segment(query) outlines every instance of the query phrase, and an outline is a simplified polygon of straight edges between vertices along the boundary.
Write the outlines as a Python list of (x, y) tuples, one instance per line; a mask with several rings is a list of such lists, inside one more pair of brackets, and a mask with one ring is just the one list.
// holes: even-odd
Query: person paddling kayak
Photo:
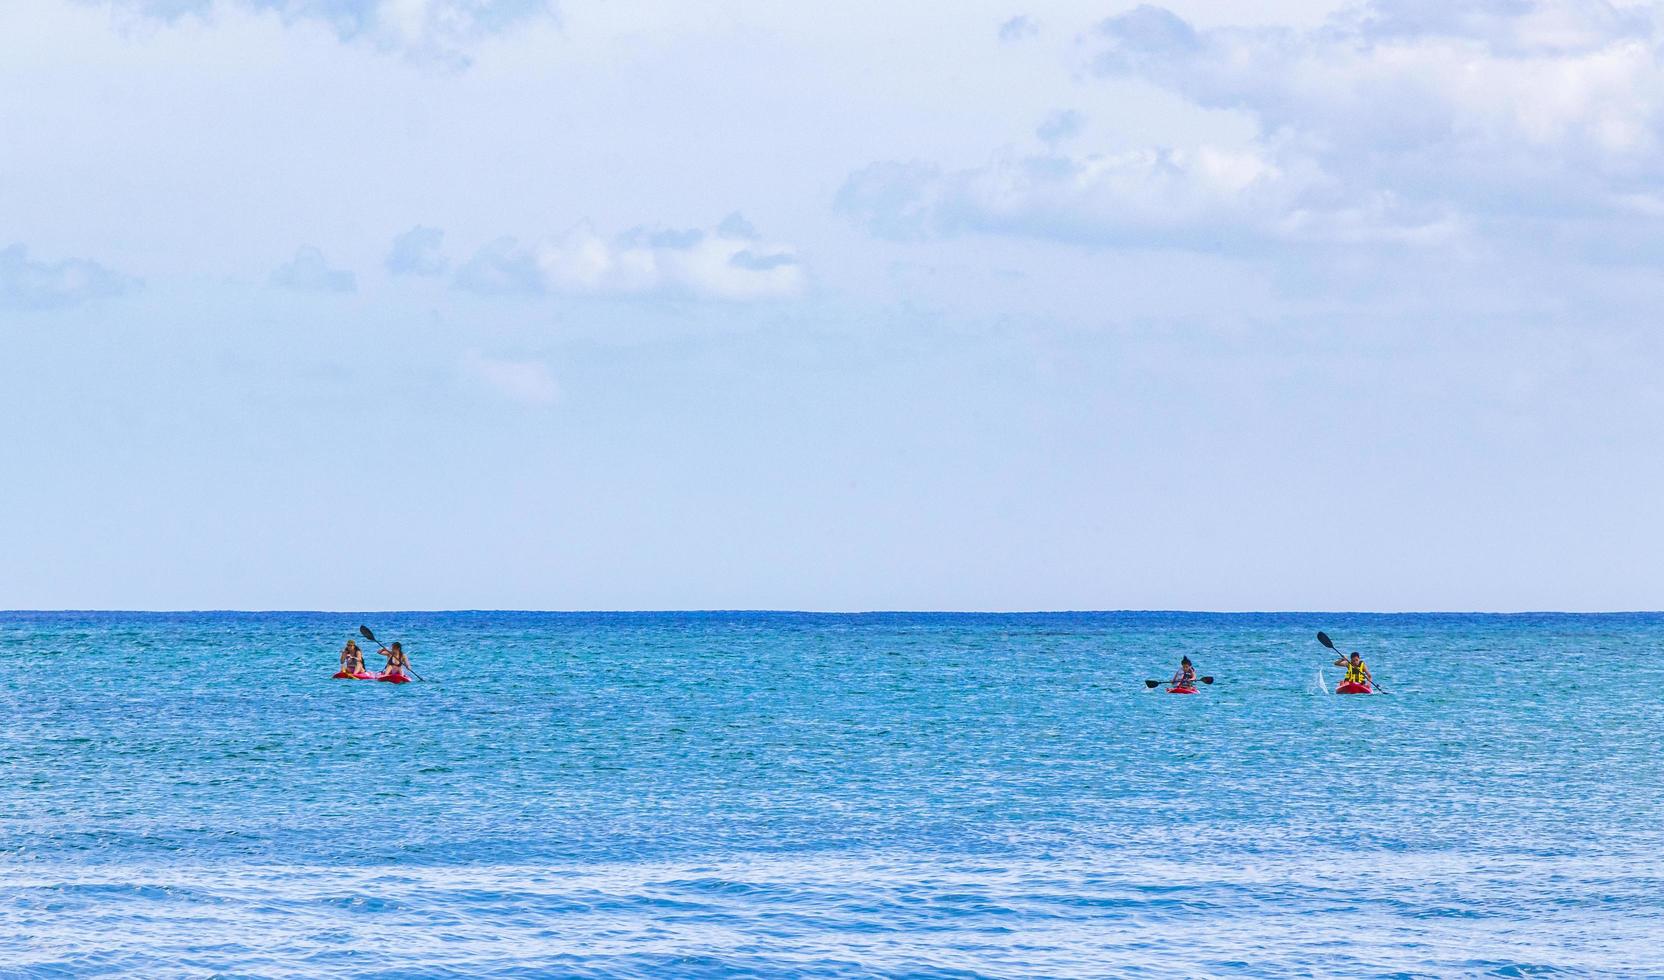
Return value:
[(410, 665), (407, 657), (404, 653), (400, 642), (394, 641), (389, 648), (384, 648), (381, 652), (386, 661), (386, 665), (382, 674), (382, 679), (395, 678), (404, 678), (406, 670)]
[(1344, 668), (1346, 672), (1342, 683), (1360, 685), (1370, 688), (1374, 688), (1374, 678), (1358, 652), (1354, 651), (1346, 658), (1338, 658), (1333, 662), (1335, 666)]
[(1194, 687), (1198, 675), (1188, 656), (1183, 656), (1181, 660), (1180, 668), (1170, 681), (1170, 687)]

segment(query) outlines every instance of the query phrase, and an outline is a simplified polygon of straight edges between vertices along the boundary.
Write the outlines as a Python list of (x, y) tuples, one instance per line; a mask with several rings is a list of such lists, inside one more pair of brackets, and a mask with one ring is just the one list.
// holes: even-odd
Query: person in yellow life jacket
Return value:
[(1342, 682), (1346, 683), (1363, 684), (1374, 688), (1374, 679), (1358, 652), (1354, 651), (1346, 658), (1338, 658), (1333, 662), (1335, 666), (1344, 668), (1346, 672)]
[(1197, 673), (1187, 655), (1181, 658), (1180, 670), (1175, 674), (1170, 682), (1170, 686), (1177, 687), (1194, 686), (1197, 679)]

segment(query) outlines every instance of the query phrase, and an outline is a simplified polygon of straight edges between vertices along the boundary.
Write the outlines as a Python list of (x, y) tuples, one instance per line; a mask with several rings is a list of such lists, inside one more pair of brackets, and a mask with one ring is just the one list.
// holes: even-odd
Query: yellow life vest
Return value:
[(1366, 665), (1361, 660), (1356, 664), (1348, 663), (1346, 667), (1345, 682), (1350, 683), (1364, 684), (1367, 683)]

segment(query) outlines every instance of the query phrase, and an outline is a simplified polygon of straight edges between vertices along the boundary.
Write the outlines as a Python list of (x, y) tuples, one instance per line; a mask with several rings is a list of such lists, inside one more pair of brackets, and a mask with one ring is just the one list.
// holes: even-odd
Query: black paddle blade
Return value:
[(1204, 676), (1199, 678), (1202, 683), (1210, 685), (1215, 682), (1213, 676)]
[(359, 633), (373, 643), (379, 643), (370, 629), (366, 626), (361, 625), (359, 628)]
[(1319, 631), (1317, 634), (1318, 641), (1324, 646), (1334, 651), (1335, 646), (1326, 633)]
[(1145, 680), (1146, 687), (1152, 689), (1158, 686), (1163, 682), (1156, 680)]

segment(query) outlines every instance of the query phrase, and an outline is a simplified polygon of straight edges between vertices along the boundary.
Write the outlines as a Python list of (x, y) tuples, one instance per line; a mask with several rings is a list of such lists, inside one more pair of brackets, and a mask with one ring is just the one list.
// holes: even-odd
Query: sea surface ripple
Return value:
[[(1664, 756), (1660, 755), (1663, 616), (1058, 614), (0, 613), (0, 976), (1284, 976), (1664, 976)], [(336, 652), (361, 622), (408, 646), (424, 684), (331, 680)], [(1317, 629), (1362, 652), (1391, 694), (1340, 698)], [(1170, 674), (1182, 653), (1218, 681), (1191, 698), (1149, 691), (1142, 681)]]

